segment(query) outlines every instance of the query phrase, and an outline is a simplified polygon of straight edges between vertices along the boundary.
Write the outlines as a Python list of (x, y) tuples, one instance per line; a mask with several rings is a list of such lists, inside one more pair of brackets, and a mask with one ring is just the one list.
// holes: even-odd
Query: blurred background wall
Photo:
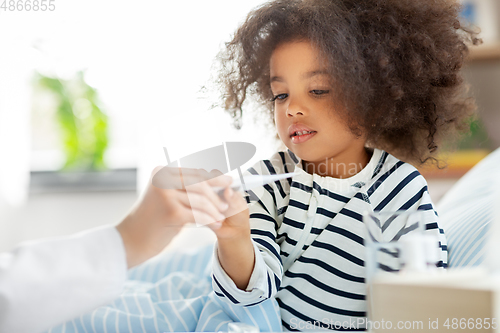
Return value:
[[(154, 166), (166, 164), (163, 147), (167, 148), (172, 161), (199, 150), (233, 140), (252, 142), (259, 147), (256, 156), (244, 168), (274, 151), (274, 133), (249, 117), (241, 131), (234, 130), (230, 117), (214, 105), (218, 96), (211, 83), (213, 61), (217, 53), (249, 11), (263, 1), (198, 0), (189, 2), (149, 0), (144, 1), (50, 0), (45, 1), (45, 10), (32, 8), (34, 4), (23, 0), (13, 8), (0, 9), (0, 84), (0, 148), (2, 152), (0, 171), (0, 251), (7, 250), (24, 240), (68, 234), (102, 224), (116, 224), (124, 216), (143, 189)], [(79, 153), (86, 149), (85, 140), (106, 146), (102, 165), (84, 160), (96, 152), (80, 156), (80, 164), (66, 165), (72, 153)], [(88, 132), (97, 132), (100, 123), (100, 134), (93, 137)], [(102, 110), (102, 115), (95, 115), (95, 106)]]
[[(258, 147), (256, 155), (243, 169), (276, 150), (275, 133), (261, 117), (246, 116), (241, 132), (231, 127), (231, 119), (218, 107), (213, 107), (218, 97), (211, 84), (211, 75), (216, 75), (212, 61), (250, 9), (260, 4), (262, 0), (233, 1), (229, 0), (193, 1), (147, 0), (143, 1), (51, 0), (53, 10), (34, 10), (32, 0), (28, 11), (24, 0), (14, 10), (0, 9), (0, 83), (0, 150), (2, 154), (0, 168), (0, 251), (9, 250), (21, 241), (69, 234), (102, 224), (116, 224), (127, 213), (145, 185), (154, 166), (167, 164), (162, 147), (167, 148), (172, 161), (189, 154), (231, 140), (252, 142)], [(467, 149), (489, 151), (500, 146), (500, 58), (499, 27), (500, 5), (498, 0), (464, 0), (464, 6), (472, 6), (470, 17), (481, 27), (484, 22), (485, 45), (473, 51), (464, 72), (478, 101), (480, 117), (487, 133)], [(431, 193), (436, 201), (461, 175), (448, 172), (429, 177)], [(105, 148), (101, 163), (96, 151), (85, 152), (94, 142)], [(73, 156), (80, 163), (68, 164), (69, 156)]]

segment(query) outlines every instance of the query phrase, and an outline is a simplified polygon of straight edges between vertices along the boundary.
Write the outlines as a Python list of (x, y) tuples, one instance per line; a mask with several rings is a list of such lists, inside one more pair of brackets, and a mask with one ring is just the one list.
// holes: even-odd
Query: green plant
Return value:
[(108, 118), (100, 107), (97, 91), (84, 81), (83, 72), (79, 71), (73, 80), (66, 80), (45, 76), (39, 73), (35, 73), (34, 81), (36, 86), (53, 95), (57, 102), (57, 121), (60, 125), (62, 142), (66, 160), (63, 170), (96, 170), (105, 169), (104, 154), (108, 145)]
[(458, 143), (458, 149), (466, 150), (475, 149), (485, 149), (490, 150), (492, 149), (492, 145), (485, 127), (482, 121), (479, 117), (475, 117), (471, 119), (470, 126), (470, 131), (465, 135), (461, 139)]

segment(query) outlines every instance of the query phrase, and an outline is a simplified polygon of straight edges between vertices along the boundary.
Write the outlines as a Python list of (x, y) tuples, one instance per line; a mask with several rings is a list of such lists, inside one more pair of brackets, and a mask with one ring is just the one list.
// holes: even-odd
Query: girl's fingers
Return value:
[(234, 190), (229, 187), (224, 190), (223, 195), (225, 199), (227, 202), (231, 202), (233, 197), (235, 193)]
[(229, 204), (229, 209), (224, 212), (226, 218), (230, 217), (242, 212), (248, 208), (247, 201), (243, 196), (243, 192), (236, 192), (230, 188), (226, 188), (223, 193), (224, 198)]
[(215, 231), (221, 228), (222, 227), (222, 223), (224, 222), (221, 221), (215, 221), (215, 222), (207, 224), (205, 225), (213, 231)]
[(230, 188), (226, 188), (224, 191), (223, 195), (225, 200), (231, 204), (232, 208), (242, 208), (246, 209), (247, 207), (247, 202), (245, 198), (246, 194), (246, 193), (239, 191), (237, 191), (237, 192)]

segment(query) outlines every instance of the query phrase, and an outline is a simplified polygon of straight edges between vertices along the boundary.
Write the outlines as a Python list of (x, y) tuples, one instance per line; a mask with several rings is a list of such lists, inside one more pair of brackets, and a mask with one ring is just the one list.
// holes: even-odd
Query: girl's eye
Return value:
[(283, 100), (287, 98), (288, 96), (288, 94), (279, 94), (275, 96), (271, 99), (271, 102), (273, 102), (277, 100)]
[(329, 92), (329, 90), (312, 90), (311, 93), (313, 93), (315, 95), (321, 95), (328, 94)]

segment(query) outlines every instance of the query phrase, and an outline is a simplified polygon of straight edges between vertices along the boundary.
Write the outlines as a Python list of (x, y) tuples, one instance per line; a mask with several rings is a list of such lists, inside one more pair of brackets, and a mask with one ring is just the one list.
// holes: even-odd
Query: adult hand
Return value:
[[(203, 170), (180, 168), (158, 167), (153, 170), (151, 179), (161, 170), (161, 180), (168, 185), (162, 188), (153, 185), (151, 180), (144, 194), (125, 218), (116, 228), (121, 234), (125, 247), (127, 258), (128, 268), (133, 267), (160, 253), (178, 233), (186, 223), (193, 222), (208, 224), (225, 219), (222, 213), (229, 207), (214, 191), (212, 187), (227, 187), (232, 182), (231, 178), (217, 171), (207, 172)], [(189, 198), (184, 184), (189, 184)]]

